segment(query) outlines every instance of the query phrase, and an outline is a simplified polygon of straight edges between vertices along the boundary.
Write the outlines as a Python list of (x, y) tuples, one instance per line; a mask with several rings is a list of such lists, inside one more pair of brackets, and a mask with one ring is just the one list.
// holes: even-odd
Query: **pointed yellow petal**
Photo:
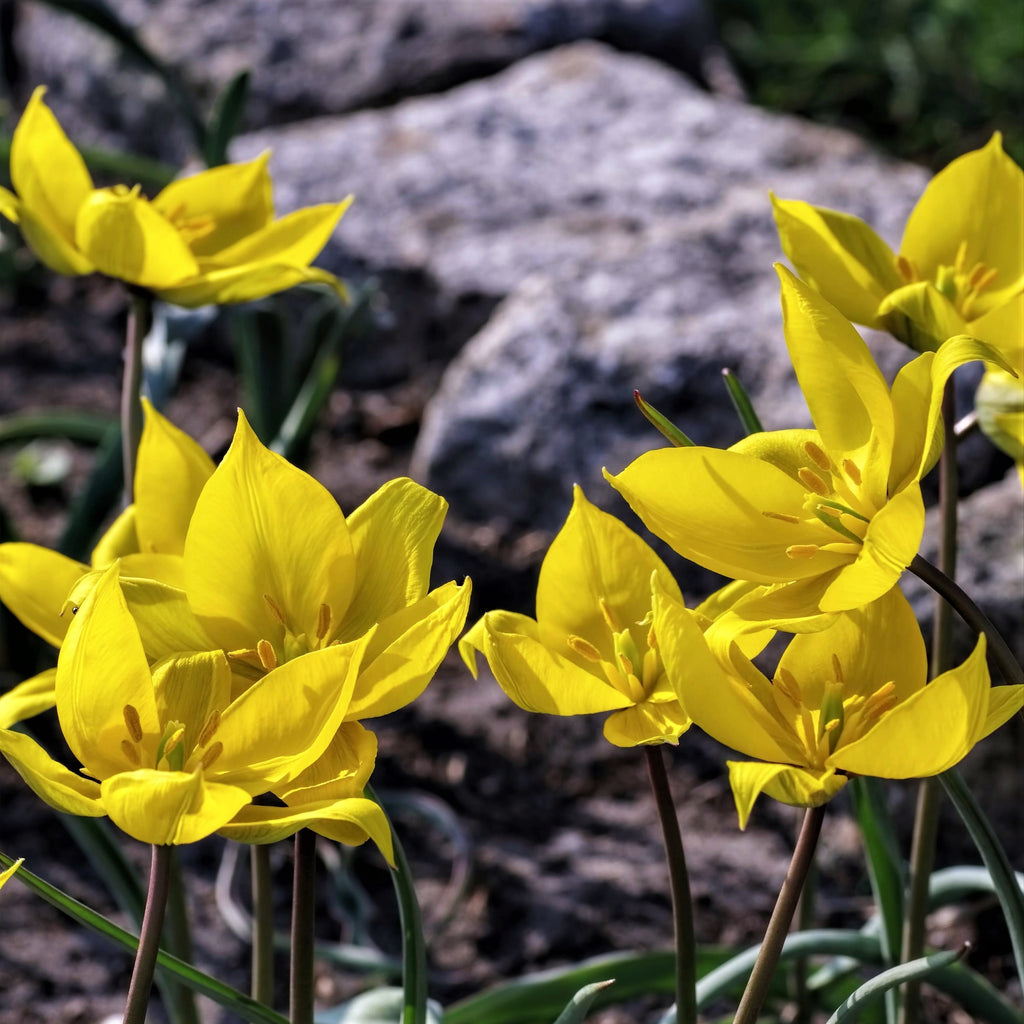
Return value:
[[(11, 147), (11, 180), (21, 202), (23, 232), (27, 213), (34, 229), (56, 236), (63, 247), (73, 252), (75, 224), (78, 210), (92, 192), (93, 184), (82, 157), (69, 140), (43, 99), (45, 88), (39, 86), (34, 92), (14, 132)], [(28, 242), (41, 256), (45, 256), (26, 234)]]
[(423, 691), (464, 626), (472, 587), (468, 580), (461, 586), (451, 582), (435, 590), (415, 604), (394, 614), (381, 622), (367, 651), (346, 718), (352, 720), (377, 717), (389, 713), (411, 702)]
[(0, 186), (0, 215), (17, 224), (20, 218), (20, 203), (16, 195), (4, 187)]
[(395, 866), (390, 828), (381, 808), (372, 801), (360, 797), (336, 801), (324, 801), (287, 808), (252, 805), (242, 808), (233, 820), (219, 830), (219, 834), (235, 841), (259, 844), (274, 842), (293, 834), (305, 826), (332, 840), (349, 845), (358, 845), (369, 838), (376, 844), (389, 864)]
[(481, 642), (480, 651), (487, 660), (496, 680), (512, 701), (525, 710), (563, 716), (611, 711), (631, 706), (633, 702), (597, 674), (588, 672), (561, 654), (548, 648), (540, 641), (536, 622), (520, 614), (503, 611), (491, 611), (484, 616), (481, 630), (474, 632)]
[(921, 351), (934, 351), (949, 337), (963, 333), (969, 329), (966, 321), (950, 300), (940, 292), (931, 281), (920, 281), (900, 287), (885, 297), (879, 306), (879, 315), (883, 317), (895, 312), (905, 315), (912, 323), (912, 342), (915, 349)]
[(89, 571), (89, 567), (43, 547), (25, 543), (0, 543), (0, 599), (21, 622), (53, 646), (60, 646), (72, 619), (61, 614), (68, 595), (79, 579)]
[(335, 500), (317, 481), (263, 446), (240, 411), (233, 444), (197, 500), (185, 546), (185, 568), (189, 603), (209, 634), (226, 650), (251, 649), (262, 638), (276, 644), (284, 638), (285, 627), (273, 609), (280, 611), (292, 635), (316, 636), (322, 605), (326, 604), (337, 619), (348, 606), (355, 578), (354, 556), (347, 525)]
[(35, 716), (55, 705), (55, 669), (48, 669), (19, 684), (0, 696), (0, 729), (7, 729), (14, 724)]
[(878, 327), (877, 308), (884, 295), (902, 283), (892, 251), (864, 221), (856, 217), (799, 201), (781, 200), (771, 195), (773, 211), (783, 250), (801, 277), (808, 282), (849, 320), (869, 326)]
[(68, 241), (45, 221), (40, 219), (35, 210), (22, 204), (19, 208), (19, 226), (25, 241), (32, 250), (45, 264), (58, 273), (69, 275), (81, 275), (91, 273), (97, 269), (90, 259), (79, 250), (74, 240)]
[(342, 799), (361, 796), (374, 768), (378, 746), (376, 736), (358, 722), (343, 722), (322, 755), (310, 766), (285, 785), (275, 787), (275, 795), (291, 805)]
[(985, 719), (976, 735), (975, 742), (980, 741), (998, 728), (1024, 707), (1024, 686), (1018, 685), (999, 685), (992, 686), (989, 692), (988, 710)]
[(210, 304), (232, 304), (256, 300), (300, 284), (322, 284), (331, 288), (342, 302), (347, 302), (348, 294), (343, 282), (327, 271), (314, 267), (298, 267), (281, 263), (262, 262), (245, 264), (220, 270), (208, 270), (182, 284), (157, 290), (162, 300), (187, 308), (193, 308)]
[(56, 679), (56, 700), (61, 729), (72, 751), (92, 777), (102, 780), (132, 766), (120, 746), (129, 734), (125, 719), (125, 706), (132, 705), (143, 733), (139, 753), (143, 764), (154, 763), (160, 729), (151, 676), (139, 636), (119, 586), (117, 564), (104, 572), (75, 615), (59, 655)]
[(356, 558), (355, 588), (350, 607), (339, 636), (344, 640), (356, 639), (372, 625), (419, 601), (427, 594), (434, 547), (448, 507), (444, 499), (411, 480), (402, 478), (389, 481), (346, 518)]
[(633, 707), (614, 712), (606, 719), (603, 729), (604, 737), (614, 745), (622, 747), (663, 743), (676, 743), (679, 737), (688, 730), (692, 721), (677, 701), (656, 704), (646, 701)]
[(153, 200), (153, 206), (181, 232), (197, 257), (209, 257), (266, 227), (273, 217), (272, 184), (267, 165), (270, 154), (264, 154), (250, 162), (218, 166), (175, 181), (163, 189)]
[(248, 793), (237, 787), (207, 781), (201, 772), (179, 772), (142, 769), (116, 775), (102, 783), (102, 801), (111, 820), (126, 833), (140, 842), (157, 845), (179, 845), (195, 842), (215, 832), (233, 818), (250, 800)]
[(729, 779), (738, 811), (741, 830), (745, 828), (754, 803), (762, 792), (776, 800), (793, 806), (814, 807), (827, 802), (846, 782), (845, 777), (839, 776), (831, 769), (820, 771), (786, 765), (728, 761)]
[(646, 626), (639, 626), (650, 611), (650, 581), (653, 573), (681, 599), (677, 584), (661, 560), (641, 538), (617, 519), (589, 503), (578, 484), (574, 489), (573, 505), (564, 525), (552, 542), (541, 567), (536, 598), (537, 618), (542, 642), (562, 645), (569, 634), (580, 636), (593, 644), (608, 661), (613, 661), (610, 632), (602, 611), (601, 601), (618, 622), (617, 630), (630, 629), (638, 643), (645, 640)]
[(9, 867), (1, 872), (0, 873), (0, 889), (14, 875), (24, 862), (24, 858), (19, 858)]
[(101, 537), (92, 551), (91, 558), (92, 567), (96, 569), (104, 569), (117, 560), (128, 555), (138, 553), (140, 549), (136, 527), (136, 511), (134, 503), (122, 511)]
[(839, 744), (829, 761), (831, 765), (853, 773), (896, 779), (925, 777), (938, 774), (955, 765), (967, 754), (984, 730), (989, 704), (990, 679), (985, 659), (985, 639), (982, 635), (972, 653), (962, 665), (941, 675), (881, 716), (873, 728), (848, 745)]
[(967, 242), (964, 263), (968, 268), (979, 262), (998, 271), (997, 285), (1001, 287), (1024, 274), (1024, 173), (1003, 150), (1000, 135), (996, 133), (987, 145), (953, 161), (932, 179), (908, 219), (900, 249), (901, 254), (910, 258), (922, 278), (932, 278), (940, 265), (952, 265), (961, 242)]
[(5, 729), (0, 731), (0, 751), (34, 792), (49, 805), (63, 812), (80, 816), (99, 817), (105, 813), (100, 798), (100, 785), (95, 782), (69, 770), (63, 765), (55, 761), (33, 740), (24, 733)]
[(79, 209), (75, 229), (75, 243), (100, 272), (147, 288), (158, 289), (175, 285), (196, 275), (200, 268), (177, 230), (140, 195), (123, 189), (103, 189), (92, 192)]
[(182, 554), (189, 523), (199, 494), (214, 470), (214, 463), (195, 441), (155, 410), (144, 398), (145, 423), (139, 445), (134, 493), (139, 550), (145, 553)]
[(844, 562), (844, 558), (824, 551), (804, 560), (787, 557), (786, 549), (792, 545), (821, 542), (819, 531), (802, 523), (789, 523), (765, 516), (766, 511), (803, 516), (805, 488), (777, 467), (739, 452), (693, 447), (655, 450), (642, 455), (616, 477), (605, 471), (605, 477), (624, 497), (646, 526), (681, 554), (707, 568), (730, 577), (765, 583), (791, 580), (817, 575)]
[(121, 588), (137, 628), (144, 649), (149, 659), (155, 661), (177, 653), (189, 651), (210, 651), (218, 646), (207, 634), (193, 613), (184, 590), (154, 579), (122, 577)]
[[(823, 613), (820, 607), (823, 595), (848, 564), (818, 576), (761, 589), (736, 603), (729, 614), (746, 623), (747, 630), (768, 624), (775, 629), (795, 633), (811, 632), (824, 628), (834, 617), (834, 613)], [(754, 642), (745, 636), (737, 636), (735, 641), (748, 657), (754, 657), (759, 651), (752, 652), (748, 649)], [(709, 641), (718, 627), (716, 623), (708, 631)], [(732, 625), (728, 620), (723, 624), (728, 627)]]

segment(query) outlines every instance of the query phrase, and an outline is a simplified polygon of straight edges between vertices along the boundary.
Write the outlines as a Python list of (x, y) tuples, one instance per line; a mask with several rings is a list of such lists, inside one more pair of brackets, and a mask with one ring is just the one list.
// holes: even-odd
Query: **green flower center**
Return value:
[[(979, 261), (968, 269), (966, 260), (967, 244), (965, 240), (960, 243), (953, 265), (940, 265), (937, 269), (934, 282), (936, 287), (954, 306), (967, 322), (971, 319), (975, 302), (982, 293), (991, 286), (998, 275), (998, 268), (990, 267)], [(908, 284), (922, 280), (916, 268), (910, 260), (900, 255), (896, 260), (900, 274)]]

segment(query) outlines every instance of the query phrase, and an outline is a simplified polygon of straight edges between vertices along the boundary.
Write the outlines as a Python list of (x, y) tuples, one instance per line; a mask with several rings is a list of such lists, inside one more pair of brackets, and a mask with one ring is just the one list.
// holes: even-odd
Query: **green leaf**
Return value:
[[(343, 1004), (325, 1011), (318, 1012), (315, 1016), (315, 1024), (396, 1024), (401, 1018), (404, 1003), (402, 989), (394, 987), (385, 987), (366, 992)], [(442, 1020), (441, 1006), (434, 1001), (427, 1003), (425, 1024), (441, 1024)]]
[(745, 430), (748, 435), (763, 431), (763, 426), (746, 391), (736, 375), (729, 369), (724, 369), (721, 373), (730, 398)]
[(614, 979), (609, 979), (605, 981), (592, 983), (579, 990), (572, 998), (569, 1003), (553, 1024), (582, 1024), (593, 1002), (603, 990), (614, 984)]
[(653, 426), (676, 447), (686, 447), (695, 446), (694, 442), (681, 430), (652, 405), (642, 398), (638, 389), (633, 391), (634, 400), (640, 411)]
[(828, 1020), (825, 1024), (836, 1024), (859, 1019), (866, 1007), (883, 998), (886, 992), (902, 984), (927, 978), (940, 969), (948, 966), (964, 956), (970, 946), (965, 944), (959, 951), (948, 951), (932, 954), (888, 969), (865, 983), (852, 993)]
[(206, 132), (204, 151), (204, 158), (208, 167), (216, 166), (227, 162), (229, 145), (240, 129), (249, 93), (250, 73), (247, 69), (237, 73), (230, 81), (219, 97)]
[(109, 416), (72, 411), (22, 413), (0, 417), (0, 444), (38, 438), (63, 438), (86, 444), (99, 444), (111, 426), (116, 425), (116, 420)]
[[(161, 950), (158, 954), (158, 964), (194, 991), (211, 999), (251, 1024), (289, 1024), (286, 1018), (235, 989)], [(14, 877), (22, 881), (43, 899), (70, 917), (132, 953), (138, 948), (138, 938), (29, 871), (23, 865)], [(14, 863), (13, 859), (0, 852), (0, 865), (7, 867)]]

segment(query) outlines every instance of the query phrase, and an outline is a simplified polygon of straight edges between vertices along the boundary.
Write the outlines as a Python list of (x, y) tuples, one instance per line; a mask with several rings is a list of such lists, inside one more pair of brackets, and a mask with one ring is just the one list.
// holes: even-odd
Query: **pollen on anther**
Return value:
[(200, 760), (199, 765), (203, 770), (208, 770), (220, 756), (223, 751), (223, 744), (218, 741), (209, 747), (205, 752)]
[(860, 485), (862, 481), (862, 475), (858, 466), (850, 458), (844, 458), (842, 465), (847, 477), (856, 485)]
[(762, 515), (768, 518), (792, 524), (797, 524), (801, 521), (798, 517), (790, 514), (770, 511), (763, 511)]
[(168, 736), (163, 746), (162, 756), (166, 757), (181, 744), (185, 731), (184, 726), (179, 726)]
[(218, 729), (220, 722), (220, 713), (217, 709), (213, 709), (210, 713), (199, 736), (197, 745), (204, 748), (210, 741)]
[(601, 657), (600, 653), (596, 647), (588, 641), (577, 635), (570, 635), (567, 639), (567, 643), (570, 649), (587, 660), (595, 663), (601, 661)]
[(256, 650), (261, 664), (266, 671), (271, 671), (277, 667), (277, 656), (272, 644), (267, 639), (260, 639), (257, 644)]
[(818, 474), (808, 467), (801, 467), (798, 471), (798, 477), (804, 483), (807, 488), (820, 496), (827, 496), (832, 492), (827, 484)]
[(819, 550), (819, 545), (807, 544), (801, 545), (790, 545), (786, 550), (787, 556), (793, 559), (799, 559), (810, 558), (817, 554)]
[(998, 268), (987, 268), (982, 264), (979, 263), (972, 271), (967, 283), (969, 288), (978, 292), (984, 291), (995, 279), (998, 274)]
[(135, 743), (139, 743), (143, 737), (143, 732), (140, 717), (136, 708), (130, 704), (126, 704), (123, 709), (123, 718), (130, 737)]
[(316, 635), (317, 639), (321, 641), (326, 637), (330, 629), (332, 618), (332, 614), (330, 606), (325, 603), (321, 603), (318, 613), (318, 619)]
[(280, 607), (272, 597), (268, 594), (263, 594), (263, 599), (275, 619), (284, 626), (285, 623), (285, 617)]
[(122, 752), (128, 761), (135, 766), (139, 766), (141, 762), (140, 754), (135, 745), (127, 740), (121, 740), (121, 748)]
[(844, 682), (844, 678), (841, 664), (837, 655), (834, 652), (831, 657), (833, 672), (836, 681), (841, 683)]
[(813, 441), (808, 441), (804, 443), (804, 449), (808, 456), (823, 470), (830, 470), (832, 466), (831, 460), (822, 448)]

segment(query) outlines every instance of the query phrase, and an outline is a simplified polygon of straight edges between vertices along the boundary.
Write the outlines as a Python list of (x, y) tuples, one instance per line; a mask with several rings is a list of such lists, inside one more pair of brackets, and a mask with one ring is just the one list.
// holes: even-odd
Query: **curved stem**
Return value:
[(661, 824), (668, 866), (672, 899), (676, 957), (676, 1019), (682, 1024), (697, 1024), (695, 940), (691, 894), (681, 834), (670, 786), (662, 746), (644, 746), (649, 776)]
[(917, 554), (907, 568), (950, 603), (964, 621), (975, 631), (986, 635), (989, 651), (1005, 682), (1024, 686), (1024, 670), (1014, 656), (1007, 643), (988, 618), (977, 606), (961, 587), (921, 556)]
[(756, 1024), (761, 1007), (768, 990), (793, 918), (796, 907), (812, 862), (827, 804), (806, 811), (792, 860), (774, 909), (759, 952), (736, 1014), (733, 1024)]
[(151, 298), (149, 294), (132, 290), (130, 294), (130, 304), (128, 313), (121, 398), (121, 421), (125, 500), (126, 505), (133, 501), (133, 486), (136, 458), (143, 425), (143, 413), (141, 403), (142, 369), (142, 343), (147, 331), (150, 317)]
[(150, 995), (164, 918), (170, 875), (172, 846), (152, 845), (151, 850), (151, 863), (149, 885), (137, 952), (129, 988), (123, 1020), (123, 1024), (144, 1024)]
[(252, 901), (253, 908), (252, 925), (252, 965), (251, 994), (254, 999), (268, 1006), (272, 1005), (274, 988), (273, 965), (273, 899), (269, 844), (250, 844)]
[(314, 1024), (314, 946), (316, 851), (317, 834), (304, 828), (295, 833), (291, 946), (290, 1003), (291, 1024)]

